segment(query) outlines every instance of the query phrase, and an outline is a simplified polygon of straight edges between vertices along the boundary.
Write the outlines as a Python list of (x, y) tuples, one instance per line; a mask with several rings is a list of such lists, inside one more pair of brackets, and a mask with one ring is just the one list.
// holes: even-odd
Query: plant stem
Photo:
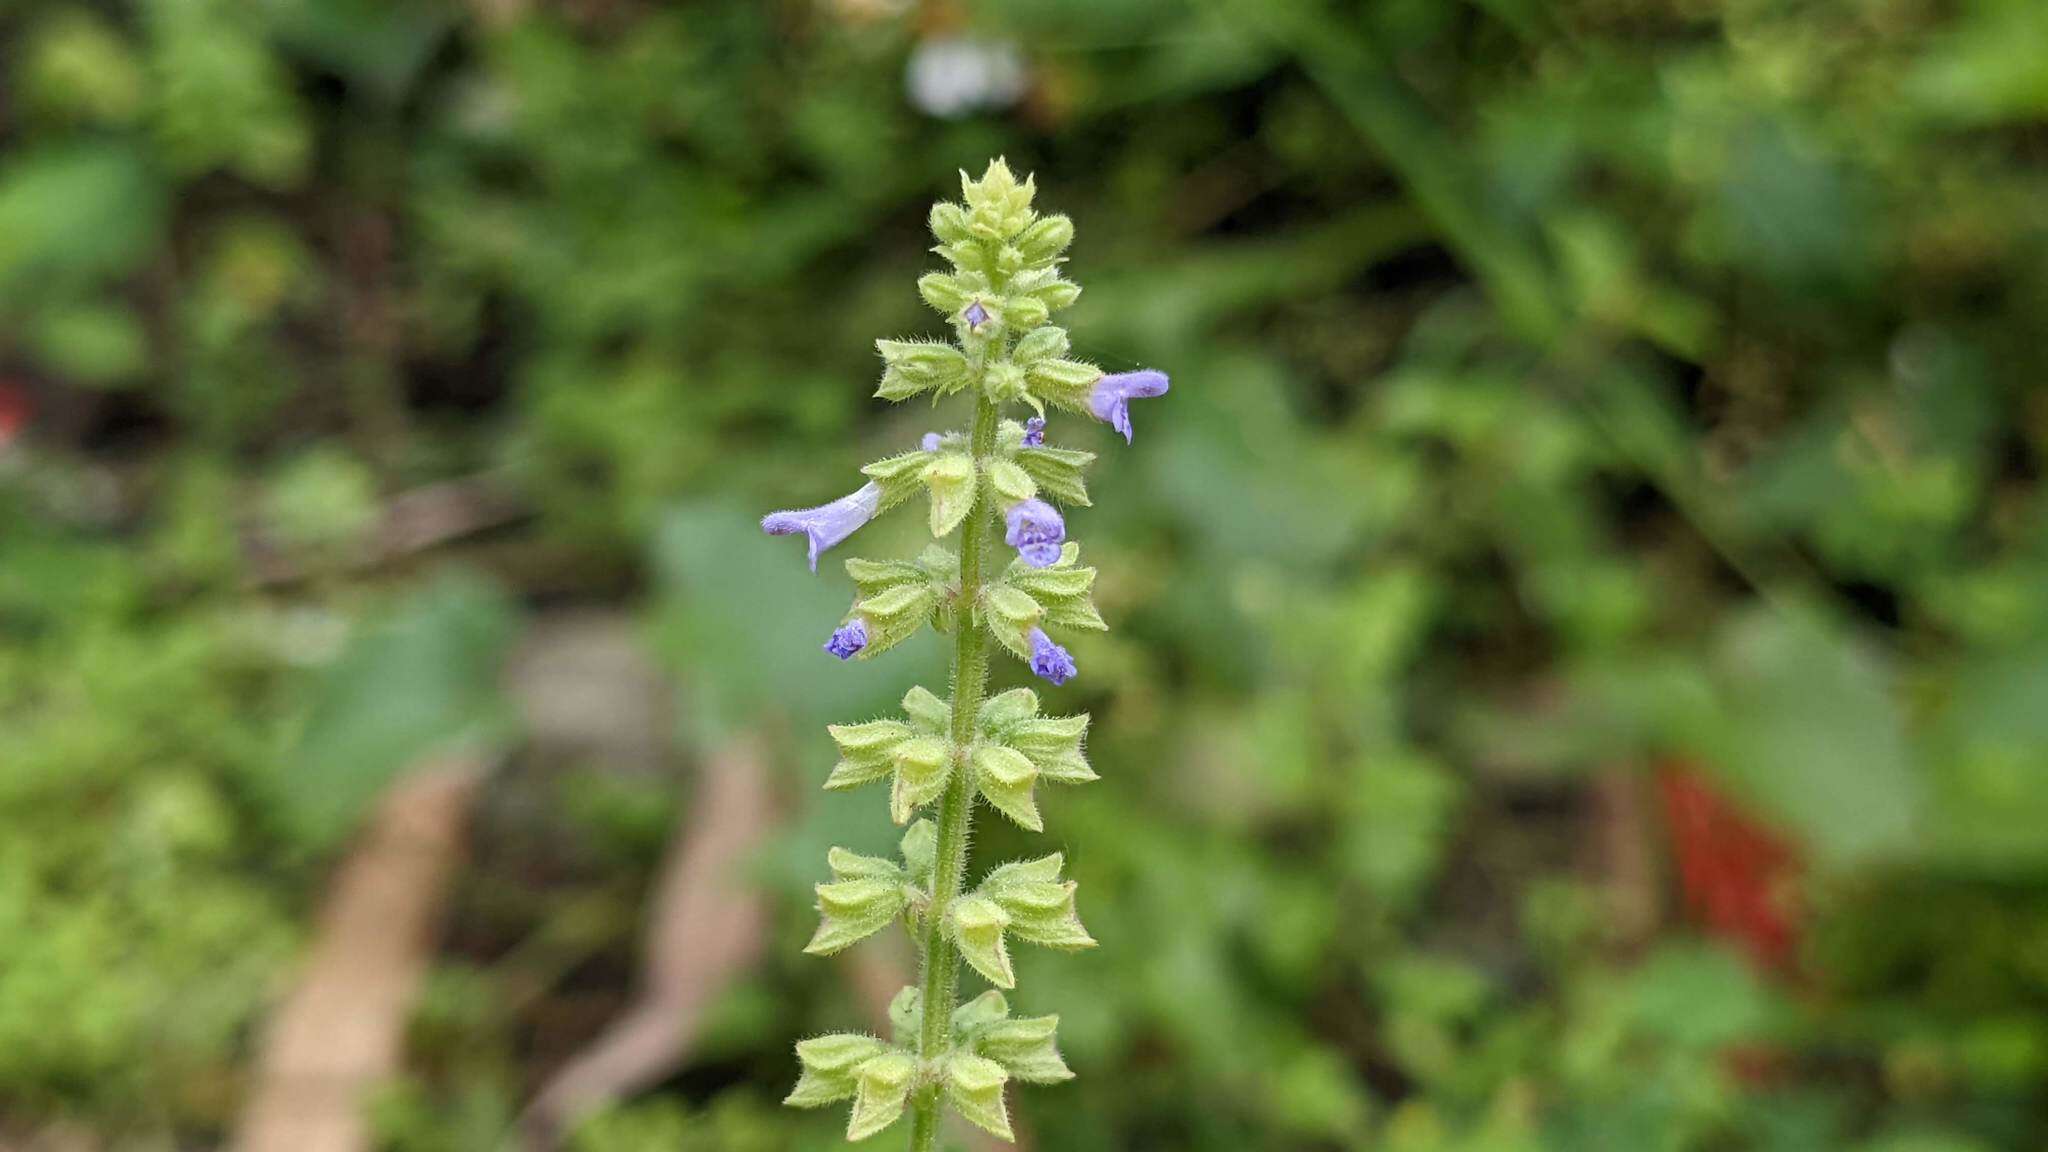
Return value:
[[(963, 884), (975, 792), (966, 755), (975, 735), (975, 721), (986, 690), (988, 655), (985, 631), (975, 622), (973, 606), (980, 595), (990, 513), (978, 482), (973, 504), (962, 530), (960, 603), (955, 619), (951, 731), (956, 760), (939, 808), (935, 867), (923, 948), (922, 1001), (923, 1018), (917, 1046), (921, 1069), (931, 1069), (947, 1047), (957, 991), (958, 961), (944, 921)], [(932, 1152), (936, 1147), (940, 1113), (938, 1085), (926, 1085), (916, 1093), (911, 1152)], [(993, 455), (998, 409), (984, 396), (977, 396), (971, 443), (978, 464)]]

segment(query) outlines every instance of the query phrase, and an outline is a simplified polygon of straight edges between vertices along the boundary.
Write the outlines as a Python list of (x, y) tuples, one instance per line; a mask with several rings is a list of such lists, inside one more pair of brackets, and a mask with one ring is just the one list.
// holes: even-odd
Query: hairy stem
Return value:
[[(975, 720), (985, 694), (988, 665), (987, 639), (972, 610), (981, 592), (991, 510), (977, 484), (973, 506), (962, 528), (960, 607), (956, 617), (952, 688), (951, 734), (957, 760), (940, 803), (933, 888), (923, 950), (922, 991), (923, 1021), (917, 1044), (920, 1067), (930, 1070), (946, 1049), (958, 982), (958, 959), (945, 925), (945, 913), (960, 893), (963, 884), (975, 792), (966, 754), (973, 741)], [(936, 1147), (940, 1113), (938, 1085), (925, 1085), (916, 1093), (911, 1152), (932, 1152)], [(972, 450), (978, 462), (992, 456), (998, 419), (996, 405), (978, 395), (972, 432)]]

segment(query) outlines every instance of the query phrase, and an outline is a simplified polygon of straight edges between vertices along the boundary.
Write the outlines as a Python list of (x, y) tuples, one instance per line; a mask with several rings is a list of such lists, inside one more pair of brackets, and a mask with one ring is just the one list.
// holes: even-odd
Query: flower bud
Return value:
[(984, 374), (982, 383), (984, 395), (993, 403), (1002, 404), (1022, 400), (1026, 397), (1028, 382), (1025, 370), (1010, 361), (1002, 360), (989, 365)]
[(1038, 716), (1039, 701), (1035, 692), (1026, 686), (1008, 690), (986, 700), (977, 712), (976, 723), (979, 730), (999, 740), (1013, 726)]
[(1037, 486), (1028, 473), (1012, 460), (997, 458), (987, 461), (984, 467), (984, 476), (993, 503), (1007, 510), (1021, 502), (1030, 501), (1037, 495)]
[(979, 1054), (1003, 1066), (1012, 1078), (1028, 1083), (1053, 1084), (1074, 1078), (1059, 1052), (1056, 1043), (1057, 1015), (999, 1021), (986, 1026), (973, 1041), (973, 1048)]
[(1003, 935), (1009, 916), (993, 901), (979, 896), (963, 896), (954, 901), (947, 914), (947, 926), (964, 960), (991, 983), (1003, 988), (1014, 988), (1015, 981)]
[(997, 641), (1021, 659), (1030, 660), (1029, 633), (1044, 619), (1044, 609), (1029, 595), (1003, 582), (985, 586), (979, 602), (977, 618)]
[(1070, 348), (1066, 331), (1056, 326), (1047, 325), (1034, 328), (1019, 339), (1011, 351), (1011, 359), (1021, 365), (1029, 365), (1042, 360), (1063, 357)]
[(967, 235), (961, 240), (944, 243), (936, 247), (934, 251), (961, 273), (979, 276), (985, 281), (991, 269), (987, 260), (986, 248), (973, 234), (974, 226), (972, 221), (962, 216)]
[(915, 686), (907, 692), (901, 703), (902, 708), (913, 726), (920, 731), (934, 735), (946, 735), (950, 729), (950, 704), (921, 686)]
[(947, 1100), (962, 1117), (1005, 1141), (1015, 1140), (1007, 1115), (1003, 1091), (1009, 1073), (996, 1061), (956, 1051), (946, 1059), (945, 1088)]
[(1068, 247), (1074, 237), (1074, 227), (1071, 220), (1062, 213), (1040, 218), (1017, 236), (1015, 245), (1028, 263), (1035, 265), (1049, 262)]
[(1029, 474), (1045, 494), (1066, 504), (1085, 507), (1091, 504), (1083, 477), (1083, 469), (1096, 458), (1093, 453), (1069, 449), (1045, 447), (1042, 442), (1032, 443), (1028, 431), (1025, 440), (1015, 458), (1015, 463)]
[(850, 659), (868, 645), (869, 635), (865, 622), (857, 617), (839, 626), (823, 646), (824, 650), (842, 660)]
[[(1003, 576), (1003, 586), (1028, 597), (1043, 610), (1042, 623), (1049, 626), (1099, 631), (1107, 628), (1092, 601), (1092, 589), (1095, 578), (1094, 569), (1078, 565), (1078, 544), (1069, 541), (1061, 545), (1058, 561), (1042, 569), (1015, 564)], [(1035, 653), (1035, 647), (1013, 648), (1023, 658), (1030, 659)]]
[(1094, 385), (1103, 375), (1100, 369), (1086, 362), (1060, 358), (1048, 358), (1031, 363), (1026, 370), (1027, 388), (1031, 395), (1048, 404), (1075, 412), (1089, 412), (1088, 403)]
[(897, 402), (930, 390), (942, 396), (956, 392), (968, 382), (969, 367), (965, 354), (953, 345), (939, 342), (878, 340), (876, 346), (884, 362), (884, 376), (875, 394), (880, 398)]
[(1015, 275), (1026, 267), (1027, 261), (1021, 250), (1012, 244), (1004, 244), (996, 252), (994, 263), (998, 273), (1002, 278), (1006, 279)]
[(1075, 883), (1059, 879), (1064, 857), (1057, 853), (1031, 860), (1009, 862), (989, 872), (977, 890), (977, 895), (993, 900), (1008, 917), (1007, 931), (1032, 944), (1063, 949), (1092, 948), (1096, 943), (1077, 918), (1074, 902)]
[(1032, 672), (1056, 686), (1061, 685), (1077, 673), (1077, 667), (1068, 651), (1050, 639), (1042, 629), (1032, 628), (1027, 635), (1031, 650), (1030, 665)]
[(930, 620), (939, 604), (940, 593), (928, 579), (917, 583), (901, 583), (855, 601), (855, 612), (864, 623), (868, 641), (855, 655), (865, 660), (885, 651), (913, 635)]
[(899, 1049), (892, 1048), (860, 1064), (855, 1073), (856, 1093), (846, 1134), (848, 1141), (859, 1141), (886, 1129), (901, 1116), (917, 1070), (917, 1061), (912, 1055)]
[(951, 533), (965, 518), (972, 508), (975, 471), (973, 458), (965, 452), (949, 452), (941, 454), (920, 471), (920, 478), (927, 489), (930, 500), (929, 526), (933, 536), (942, 537)]
[(875, 1037), (853, 1034), (832, 1034), (802, 1041), (797, 1044), (796, 1051), (802, 1071), (798, 1083), (783, 1103), (790, 1106), (805, 1108), (819, 1107), (854, 1097), (858, 1091), (857, 1080), (858, 1069), (865, 1063), (889, 1051), (891, 1047)]
[(1082, 750), (1083, 743), (1090, 719), (1086, 713), (1074, 716), (1025, 720), (1005, 730), (1001, 737), (1003, 742), (1029, 758), (1038, 769), (1043, 779), (1060, 783), (1085, 783), (1099, 778), (1089, 765)]
[(913, 882), (921, 886), (928, 886), (935, 863), (936, 853), (936, 829), (931, 821), (922, 819), (912, 823), (900, 841), (899, 851), (904, 863), (905, 872)]
[(828, 731), (838, 748), (841, 758), (824, 785), (828, 789), (844, 789), (880, 779), (893, 771), (896, 748), (916, 735), (909, 726), (898, 721), (884, 720), (855, 725), (829, 725)]
[(1013, 296), (1005, 301), (1003, 311), (1005, 321), (1012, 330), (1030, 330), (1046, 323), (1050, 314), (1047, 305), (1034, 295)]
[(950, 746), (939, 737), (916, 737), (896, 747), (893, 766), (894, 776), (890, 801), (891, 818), (899, 825), (906, 823), (915, 809), (938, 798), (946, 787), (953, 764)]
[(922, 1018), (922, 991), (914, 986), (904, 986), (893, 999), (888, 1007), (888, 1015), (893, 1035), (900, 1040), (906, 1039), (914, 1042), (921, 1032)]
[(852, 878), (815, 886), (820, 925), (804, 949), (808, 954), (825, 955), (839, 951), (895, 922), (909, 901), (902, 873), (888, 861), (875, 861), (889, 869), (887, 873)]
[(1070, 281), (1055, 278), (1033, 289), (1031, 294), (1043, 303), (1049, 310), (1056, 311), (1070, 306), (1077, 301), (1082, 291), (1080, 286)]
[(959, 204), (942, 201), (934, 206), (929, 216), (929, 227), (934, 236), (941, 244), (960, 243), (970, 239), (966, 212)]
[(973, 285), (981, 283), (979, 278), (945, 273), (930, 273), (920, 277), (917, 283), (919, 293), (926, 303), (941, 313), (954, 313), (966, 305), (973, 297), (975, 289)]
[(1035, 802), (1033, 787), (1039, 775), (1037, 768), (1028, 758), (1013, 749), (999, 745), (977, 745), (970, 758), (978, 791), (991, 805), (1018, 824), (1032, 831), (1043, 831), (1043, 823)]
[(997, 989), (989, 989), (955, 1009), (950, 1021), (955, 1043), (965, 1047), (971, 1039), (989, 1026), (1007, 1019), (1009, 1010), (1005, 995)]
[(962, 187), (970, 233), (978, 238), (994, 241), (1007, 239), (1024, 231), (1036, 218), (1030, 207), (1035, 194), (1035, 183), (1030, 177), (1020, 185), (1003, 160), (997, 159), (989, 164), (980, 180), (971, 180), (962, 172)]

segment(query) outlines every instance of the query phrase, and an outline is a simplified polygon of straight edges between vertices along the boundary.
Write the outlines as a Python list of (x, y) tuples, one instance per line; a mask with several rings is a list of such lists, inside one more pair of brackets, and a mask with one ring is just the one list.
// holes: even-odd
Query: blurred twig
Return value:
[(433, 765), (403, 776), (388, 792), (367, 830), (340, 870), (316, 931), (312, 951), (301, 981), (271, 1023), (255, 1072), (255, 1084), (233, 1145), (240, 1152), (366, 1152), (372, 1145), (364, 1114), (367, 1093), (399, 1073), (405, 1028), (419, 986), (429, 964), (447, 879), (460, 857), (472, 799), (485, 765), (464, 758)]
[(1597, 867), (1615, 943), (1625, 952), (1635, 952), (1652, 938), (1662, 918), (1662, 878), (1659, 871), (1653, 814), (1640, 771), (1634, 766), (1622, 764), (1604, 767), (1593, 780), (1593, 821), (1591, 849)]
[(766, 773), (758, 746), (744, 738), (722, 749), (706, 763), (701, 787), (674, 842), (649, 912), (640, 997), (617, 1022), (543, 1087), (521, 1121), (521, 1138), (528, 1149), (551, 1149), (580, 1116), (663, 1078), (682, 1061), (710, 1003), (756, 961), (763, 943), (764, 915), (760, 899), (735, 875), (740, 865), (766, 835), (772, 820)]
[[(357, 570), (366, 570), (522, 519), (530, 509), (495, 476), (478, 475), (412, 488), (389, 499), (382, 512), (372, 538), (350, 566)], [(300, 555), (284, 552), (259, 536), (245, 540), (244, 550), (248, 555), (248, 583), (259, 588), (294, 584), (324, 573), (324, 569)]]

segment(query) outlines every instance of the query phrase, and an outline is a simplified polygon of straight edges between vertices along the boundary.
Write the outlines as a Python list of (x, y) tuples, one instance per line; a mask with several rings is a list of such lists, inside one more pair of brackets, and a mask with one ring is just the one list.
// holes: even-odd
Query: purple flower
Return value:
[(1027, 636), (1032, 648), (1031, 668), (1034, 673), (1056, 686), (1060, 685), (1077, 673), (1077, 668), (1068, 651), (1050, 639), (1042, 629), (1034, 627)]
[(1133, 434), (1127, 405), (1132, 398), (1158, 397), (1168, 392), (1169, 380), (1165, 373), (1149, 369), (1138, 371), (1105, 375), (1096, 382), (1089, 398), (1090, 410), (1096, 418), (1110, 424), (1130, 442)]
[(824, 647), (825, 651), (842, 660), (848, 660), (867, 646), (869, 637), (865, 621), (857, 617), (835, 630)]
[(922, 450), (928, 452), (936, 451), (941, 447), (942, 437), (938, 432), (928, 432), (921, 437), (920, 446)]
[(1043, 445), (1046, 420), (1042, 417), (1031, 417), (1026, 421), (1024, 434), (1022, 442), (1024, 447), (1038, 447)]
[(1011, 506), (1005, 514), (1007, 529), (1004, 541), (1018, 550), (1026, 565), (1035, 568), (1045, 568), (1058, 561), (1065, 536), (1064, 521), (1058, 510), (1044, 501), (1035, 498), (1021, 501)]
[(773, 512), (762, 520), (763, 530), (772, 535), (805, 534), (808, 539), (808, 555), (811, 571), (816, 572), (819, 554), (844, 540), (879, 512), (883, 490), (878, 483), (870, 482), (853, 493), (827, 504), (813, 508)]
[(970, 303), (962, 312), (962, 318), (966, 321), (970, 331), (978, 332), (981, 326), (989, 320), (989, 314), (981, 302), (977, 300)]

